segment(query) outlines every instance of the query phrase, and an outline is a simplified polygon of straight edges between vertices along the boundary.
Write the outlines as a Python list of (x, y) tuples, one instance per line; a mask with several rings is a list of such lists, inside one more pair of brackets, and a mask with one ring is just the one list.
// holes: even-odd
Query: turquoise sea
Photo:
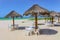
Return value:
[[(32, 17), (26, 17), (22, 18), (15, 18), (15, 20), (24, 20), (25, 19), (34, 20), (34, 18)], [(12, 20), (12, 18), (0, 18), (0, 20)], [(44, 19), (44, 17), (38, 17), (38, 20)], [(49, 19), (48, 17), (47, 19)]]
[[(0, 20), (12, 20), (12, 18), (0, 18)], [(27, 19), (29, 18), (13, 18), (16, 20), (21, 20), (24, 19), (22, 20)]]
[[(27, 19), (30, 20), (34, 20), (34, 17), (25, 17), (21, 18), (17, 17), (19, 18), (15, 18), (15, 20), (23, 20)], [(39, 15), (38, 20), (44, 20), (46, 18), (48, 20), (51, 18), (49, 17), (45, 16), (47, 17), (41, 16), (40, 17)], [(12, 20), (12, 18), (10, 18), (0, 17), (0, 20)]]

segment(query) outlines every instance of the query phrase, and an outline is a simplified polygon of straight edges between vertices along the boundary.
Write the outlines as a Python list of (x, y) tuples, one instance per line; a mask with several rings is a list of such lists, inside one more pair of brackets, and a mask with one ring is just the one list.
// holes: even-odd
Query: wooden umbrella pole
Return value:
[(50, 23), (51, 21), (51, 16), (50, 18)]
[(58, 23), (59, 21), (59, 16), (58, 18)]
[(38, 30), (37, 21), (37, 13), (35, 13), (35, 32), (36, 30), (37, 28)]
[(14, 22), (14, 16), (13, 18), (13, 30), (15, 25)]
[(53, 23), (54, 19), (53, 21), (54, 17), (52, 15), (52, 25)]
[(45, 24), (46, 22), (46, 16), (45, 18)]

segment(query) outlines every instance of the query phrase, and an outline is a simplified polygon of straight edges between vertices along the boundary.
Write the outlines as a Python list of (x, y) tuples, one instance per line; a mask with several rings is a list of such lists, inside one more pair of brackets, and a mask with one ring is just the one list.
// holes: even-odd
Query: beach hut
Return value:
[(37, 21), (38, 21), (37, 18), (38, 16), (43, 15), (49, 15), (49, 11), (48, 10), (44, 8), (39, 6), (38, 4), (34, 4), (33, 6), (26, 11), (23, 15), (28, 16), (26, 15), (31, 15), (35, 17), (35, 32), (37, 28), (38, 30)]
[(14, 18), (17, 17), (22, 17), (22, 16), (13, 10), (14, 11), (12, 11), (4, 17), (6, 18), (10, 18), (9, 17), (13, 18), (13, 30), (15, 28), (14, 25), (15, 27)]

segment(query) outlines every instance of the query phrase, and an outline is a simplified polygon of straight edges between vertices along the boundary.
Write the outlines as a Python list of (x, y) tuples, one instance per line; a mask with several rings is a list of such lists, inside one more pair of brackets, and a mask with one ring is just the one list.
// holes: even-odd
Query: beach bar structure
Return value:
[(10, 13), (5, 16), (5, 18), (7, 18), (11, 17), (13, 20), (13, 30), (15, 27), (14, 28), (15, 25), (14, 18), (17, 17), (21, 17), (23, 16), (14, 11), (11, 11)]
[(33, 6), (26, 11), (23, 15), (28, 16), (26, 15), (31, 15), (35, 17), (35, 32), (36, 30), (37, 29), (38, 29), (37, 21), (38, 21), (37, 17), (41, 15), (49, 15), (49, 11), (46, 9), (41, 7), (37, 4), (34, 4)]

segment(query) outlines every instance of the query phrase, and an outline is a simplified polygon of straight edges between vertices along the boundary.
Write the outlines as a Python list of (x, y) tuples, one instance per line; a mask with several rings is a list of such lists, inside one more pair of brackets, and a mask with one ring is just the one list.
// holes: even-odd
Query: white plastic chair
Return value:
[(45, 25), (50, 26), (52, 25), (52, 22), (48, 21), (50, 22), (45, 23)]
[[(10, 30), (14, 29), (13, 28), (13, 25), (9, 25), (8, 28)], [(16, 23), (14, 27), (17, 29), (18, 27), (18, 23), (17, 25)]]
[(25, 31), (26, 29), (26, 35), (32, 35), (32, 32), (34, 28), (32, 27), (26, 27)]

